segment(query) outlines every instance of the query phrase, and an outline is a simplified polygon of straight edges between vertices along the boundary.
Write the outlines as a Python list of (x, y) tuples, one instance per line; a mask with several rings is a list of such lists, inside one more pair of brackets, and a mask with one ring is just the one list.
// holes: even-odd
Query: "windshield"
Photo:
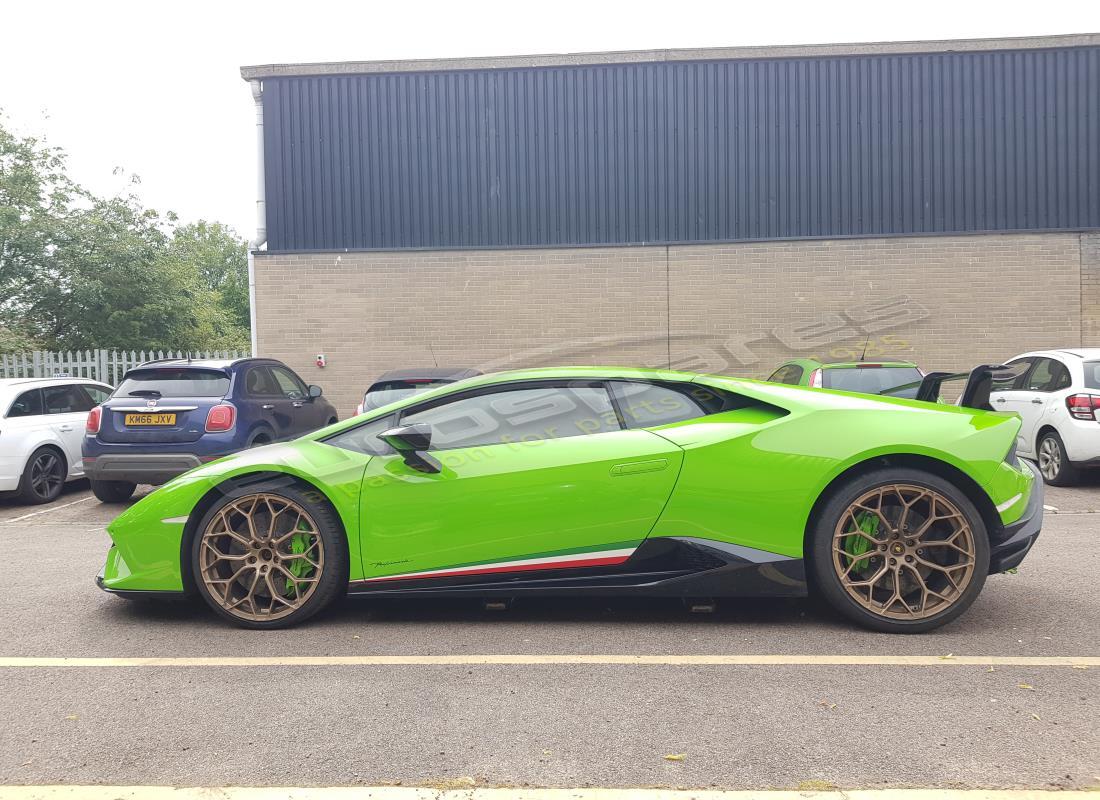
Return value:
[(393, 381), (382, 384), (376, 384), (370, 388), (364, 397), (363, 412), (375, 409), (404, 398), (419, 394), (451, 382), (449, 381), (426, 381), (422, 382)]
[(128, 374), (114, 393), (114, 397), (223, 397), (229, 390), (230, 378), (222, 371), (187, 368), (157, 368), (137, 370)]
[[(923, 379), (920, 371), (914, 367), (858, 367), (825, 369), (822, 373), (822, 387), (871, 394), (881, 394), (899, 386), (912, 383), (918, 383)], [(912, 399), (916, 399), (919, 384), (898, 392), (891, 392), (891, 396)]]

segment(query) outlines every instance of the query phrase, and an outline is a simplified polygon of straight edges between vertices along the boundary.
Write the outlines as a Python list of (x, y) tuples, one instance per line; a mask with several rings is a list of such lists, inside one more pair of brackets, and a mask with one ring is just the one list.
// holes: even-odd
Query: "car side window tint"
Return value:
[(628, 428), (651, 427), (692, 419), (746, 406), (748, 402), (739, 396), (699, 384), (685, 383), (655, 383), (639, 381), (612, 381), (611, 385), (620, 411)]
[(1061, 361), (1053, 360), (1051, 370), (1052, 378), (1050, 391), (1059, 391), (1070, 387), (1072, 380), (1068, 368)]
[(1056, 367), (1057, 362), (1050, 358), (1039, 358), (1027, 378), (1025, 388), (1030, 391), (1050, 392), (1055, 390), (1055, 386), (1060, 376)]
[(1030, 367), (1035, 359), (1029, 358), (1010, 360), (1006, 365), (1012, 368), (1002, 373), (995, 374), (992, 383), (991, 392), (1019, 390), (1023, 388)]
[(768, 381), (793, 385), (797, 385), (802, 377), (803, 369), (799, 365), (793, 364), (789, 364), (780, 368), (768, 378)]
[(90, 410), (89, 398), (80, 391), (78, 386), (72, 385), (44, 387), (43, 394), (46, 414), (60, 414), (73, 413)]
[(395, 416), (391, 415), (367, 423), (335, 435), (325, 440), (326, 443), (340, 448), (369, 455), (388, 455), (396, 452), (377, 436), (381, 433), (395, 425)]
[(29, 391), (24, 392), (17, 397), (10, 407), (6, 415), (9, 418), (35, 416), (43, 414), (43, 408), (41, 391), (37, 388)]
[(287, 369), (282, 367), (272, 366), (270, 371), (278, 387), (278, 393), (290, 399), (297, 400), (305, 399), (307, 396), (307, 391), (303, 383)]
[[(73, 412), (86, 412), (90, 410), (101, 401), (94, 399), (91, 391), (92, 387), (77, 384), (70, 387), (73, 398)], [(97, 392), (97, 395), (102, 392)]]
[(245, 374), (245, 391), (250, 396), (272, 396), (280, 393), (267, 367), (261, 366), (249, 367)]
[(100, 404), (106, 401), (110, 396), (111, 392), (103, 387), (88, 385), (84, 385), (82, 388), (86, 391), (94, 405)]
[(511, 444), (585, 435), (619, 430), (620, 426), (606, 389), (601, 385), (564, 385), (552, 386), (502, 388), (496, 391), (465, 396), (454, 400), (445, 401), (402, 415), (400, 425), (426, 423), (432, 426), (432, 450), (438, 450), (501, 444)]

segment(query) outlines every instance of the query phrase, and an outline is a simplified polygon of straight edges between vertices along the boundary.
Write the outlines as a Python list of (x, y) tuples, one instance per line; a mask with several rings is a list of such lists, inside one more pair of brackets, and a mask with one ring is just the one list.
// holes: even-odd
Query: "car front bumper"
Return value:
[(1025, 459), (1020, 462), (1032, 471), (1033, 477), (1032, 486), (1024, 512), (1016, 521), (1001, 527), (999, 531), (991, 532), (990, 574), (999, 573), (1016, 568), (1028, 553), (1041, 531), (1044, 509), (1043, 501), (1044, 491), (1044, 482), (1037, 466)]

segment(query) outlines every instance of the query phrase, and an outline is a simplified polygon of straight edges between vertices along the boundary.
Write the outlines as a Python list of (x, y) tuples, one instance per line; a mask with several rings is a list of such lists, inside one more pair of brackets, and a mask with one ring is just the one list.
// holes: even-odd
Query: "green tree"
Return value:
[(189, 265), (196, 270), (204, 286), (216, 294), (218, 307), (225, 311), (232, 325), (247, 330), (250, 324), (250, 314), (247, 267), (247, 241), (228, 226), (214, 222), (200, 221), (176, 227), (169, 248), (169, 258), (181, 265)]
[(81, 189), (66, 176), (64, 154), (32, 138), (19, 138), (5, 129), (0, 121), (0, 350), (19, 349), (36, 345), (50, 349), (118, 348), (187, 350), (248, 348), (249, 322), (246, 243), (229, 228), (218, 223), (201, 222), (177, 227), (175, 216), (144, 208), (133, 194), (101, 199)]

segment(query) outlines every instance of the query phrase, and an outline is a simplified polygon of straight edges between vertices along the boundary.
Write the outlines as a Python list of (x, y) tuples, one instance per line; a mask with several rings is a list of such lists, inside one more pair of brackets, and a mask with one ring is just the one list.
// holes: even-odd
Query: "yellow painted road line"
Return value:
[(917, 667), (984, 666), (1025, 667), (1100, 667), (1100, 656), (1000, 656), (840, 655), (577, 655), (473, 654), (469, 655), (399, 655), (246, 657), (224, 656), (192, 657), (0, 657), (0, 668), (126, 668), (149, 667), (336, 667), (359, 666), (589, 665), (666, 666), (894, 666)]
[(565, 789), (514, 789), (492, 788), (442, 789), (403, 787), (327, 787), (309, 788), (271, 787), (201, 787), (179, 788), (156, 786), (0, 786), (0, 800), (1094, 800), (1096, 793), (1087, 791), (911, 789), (797, 791), (793, 790), (688, 790), (587, 788)]
[(56, 511), (89, 501), (94, 498), (90, 496), (75, 501), (29, 513), (21, 516), (9, 519), (0, 519), (0, 524), (14, 523)]

